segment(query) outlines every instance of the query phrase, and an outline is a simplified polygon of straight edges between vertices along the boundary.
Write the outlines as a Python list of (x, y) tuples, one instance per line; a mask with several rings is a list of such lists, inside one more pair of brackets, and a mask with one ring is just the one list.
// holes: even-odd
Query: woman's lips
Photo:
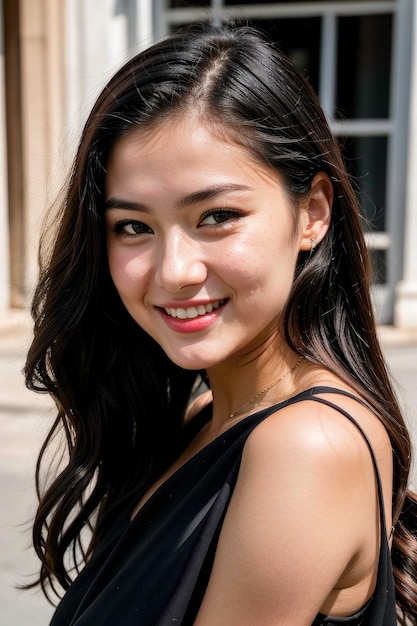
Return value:
[(181, 307), (157, 307), (164, 321), (171, 330), (182, 333), (194, 333), (204, 330), (213, 324), (221, 312), (223, 307), (227, 303), (227, 299), (221, 299), (204, 304), (197, 304), (193, 306)]

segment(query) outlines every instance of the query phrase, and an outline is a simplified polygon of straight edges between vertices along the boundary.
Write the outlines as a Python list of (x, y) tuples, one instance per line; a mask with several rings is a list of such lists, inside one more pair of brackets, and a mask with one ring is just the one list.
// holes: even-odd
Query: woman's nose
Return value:
[(160, 246), (158, 250), (157, 256), (155, 276), (155, 283), (167, 291), (176, 292), (184, 287), (203, 283), (207, 276), (206, 266), (198, 243), (181, 232), (177, 232), (166, 239)]

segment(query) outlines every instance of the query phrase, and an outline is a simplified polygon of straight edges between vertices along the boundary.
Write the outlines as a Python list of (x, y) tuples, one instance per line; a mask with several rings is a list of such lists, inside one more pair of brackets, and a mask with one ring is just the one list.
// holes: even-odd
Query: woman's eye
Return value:
[(242, 214), (240, 211), (227, 209), (217, 209), (209, 211), (203, 215), (199, 225), (216, 225), (224, 223), (242, 216)]
[(142, 222), (133, 220), (123, 220), (115, 223), (112, 230), (118, 235), (131, 236), (141, 235), (146, 234), (150, 234), (154, 231), (146, 224)]

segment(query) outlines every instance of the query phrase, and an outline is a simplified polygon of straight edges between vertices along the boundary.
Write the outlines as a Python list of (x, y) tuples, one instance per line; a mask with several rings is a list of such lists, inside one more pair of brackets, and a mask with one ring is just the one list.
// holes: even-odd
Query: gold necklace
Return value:
[(230, 414), (230, 418), (233, 418), (240, 413), (245, 409), (250, 406), (261, 396), (275, 386), (284, 379), (298, 367), (301, 363), (304, 357), (300, 357), (300, 359), (296, 362), (294, 366), (284, 373), (281, 377), (277, 379), (267, 386), (265, 387), (254, 396), (245, 404)]

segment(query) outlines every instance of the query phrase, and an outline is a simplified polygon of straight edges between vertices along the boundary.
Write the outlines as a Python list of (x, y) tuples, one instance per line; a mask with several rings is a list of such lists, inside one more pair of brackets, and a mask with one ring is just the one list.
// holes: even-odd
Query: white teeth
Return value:
[(180, 319), (192, 319), (206, 314), (218, 309), (225, 301), (220, 299), (219, 301), (208, 303), (205, 305), (199, 305), (196, 307), (190, 307), (186, 309), (182, 308), (165, 308), (166, 313), (172, 317)]
[(187, 318), (190, 319), (196, 318), (198, 316), (198, 312), (196, 307), (191, 307), (186, 310), (187, 315)]

